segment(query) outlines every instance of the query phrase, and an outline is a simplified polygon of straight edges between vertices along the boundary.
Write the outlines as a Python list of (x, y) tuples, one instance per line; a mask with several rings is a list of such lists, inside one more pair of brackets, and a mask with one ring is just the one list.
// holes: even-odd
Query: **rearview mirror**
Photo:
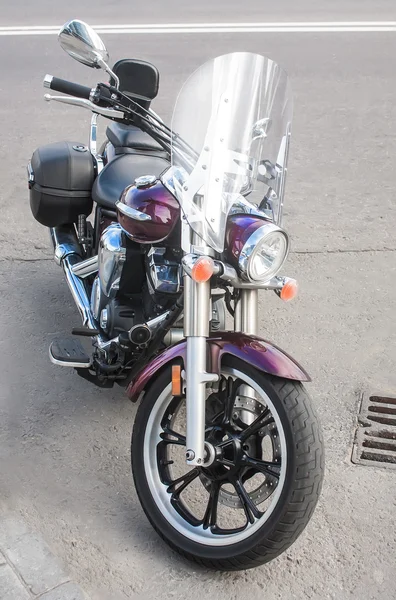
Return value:
[(105, 68), (105, 64), (109, 59), (109, 55), (103, 42), (96, 32), (87, 24), (79, 20), (71, 20), (62, 27), (58, 37), (59, 42), (62, 48), (73, 58), (87, 66), (94, 68)]

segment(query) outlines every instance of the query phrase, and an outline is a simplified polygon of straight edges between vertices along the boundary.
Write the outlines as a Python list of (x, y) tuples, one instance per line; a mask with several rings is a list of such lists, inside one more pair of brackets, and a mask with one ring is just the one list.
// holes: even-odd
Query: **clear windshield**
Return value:
[(173, 141), (172, 146), (172, 185), (184, 213), (191, 227), (206, 243), (219, 252), (223, 251), (227, 216), (234, 205), (260, 207), (264, 214), (279, 225), (281, 217), (291, 126), (292, 110), (291, 92), (286, 73), (273, 61), (259, 55), (248, 53), (233, 53), (213, 59), (201, 66), (185, 83), (176, 102), (172, 122)]

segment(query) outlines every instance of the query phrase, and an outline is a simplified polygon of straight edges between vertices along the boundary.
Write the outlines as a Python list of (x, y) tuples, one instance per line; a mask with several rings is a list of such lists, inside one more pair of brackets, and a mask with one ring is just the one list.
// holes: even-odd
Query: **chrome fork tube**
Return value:
[[(239, 298), (235, 306), (234, 323), (234, 327), (235, 331), (253, 335), (258, 335), (258, 290), (252, 289), (241, 289)], [(239, 389), (239, 396), (245, 397), (249, 399), (256, 399), (256, 392), (250, 386), (243, 384)], [(248, 424), (250, 424), (251, 418), (249, 417), (243, 420)]]
[(186, 460), (188, 465), (195, 466), (201, 466), (205, 459), (205, 419), (206, 385), (209, 381), (217, 381), (218, 376), (207, 372), (207, 359), (206, 355), (207, 339), (209, 335), (210, 301), (210, 282), (196, 283), (186, 274), (184, 280), (184, 334), (187, 339), (186, 384), (186, 404), (187, 418), (186, 429)]
[(258, 335), (258, 289), (240, 289), (240, 296), (235, 306), (234, 325), (234, 329), (241, 332), (252, 335)]
[(188, 465), (202, 465), (204, 461), (205, 419), (206, 387), (206, 382), (202, 380), (202, 374), (206, 372), (206, 337), (187, 337), (187, 357), (186, 408), (187, 413), (186, 444), (186, 460)]
[(210, 305), (211, 302), (210, 295), (210, 282), (200, 283), (194, 282), (189, 275), (184, 275), (184, 333), (185, 337), (209, 337), (209, 331)]

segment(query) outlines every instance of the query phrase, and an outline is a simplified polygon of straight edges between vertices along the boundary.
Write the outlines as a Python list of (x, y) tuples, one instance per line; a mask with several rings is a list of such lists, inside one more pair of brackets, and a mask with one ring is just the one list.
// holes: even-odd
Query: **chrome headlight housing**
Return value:
[(251, 282), (259, 284), (265, 283), (277, 274), (283, 265), (287, 257), (289, 249), (289, 239), (286, 232), (272, 222), (263, 222), (246, 240), (240, 252), (238, 260), (238, 266), (240, 274), (242, 278)]

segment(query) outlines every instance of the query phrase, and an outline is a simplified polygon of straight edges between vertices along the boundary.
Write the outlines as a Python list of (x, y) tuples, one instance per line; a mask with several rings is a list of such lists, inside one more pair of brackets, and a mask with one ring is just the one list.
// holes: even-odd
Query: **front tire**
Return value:
[[(174, 398), (171, 393), (171, 367), (164, 369), (147, 392), (137, 412), (132, 438), (132, 469), (138, 497), (152, 526), (173, 549), (189, 559), (207, 567), (219, 570), (237, 570), (251, 568), (272, 560), (287, 549), (297, 538), (310, 520), (320, 494), (324, 468), (323, 443), (319, 424), (308, 395), (301, 383), (270, 376), (233, 357), (226, 357), (222, 365), (222, 381), (216, 390), (209, 390), (207, 401), (207, 440), (222, 449), (222, 458), (207, 468), (188, 469), (184, 459), (185, 437), (182, 426), (184, 418), (184, 398)], [(173, 473), (184, 466), (185, 473), (173, 478)]]

